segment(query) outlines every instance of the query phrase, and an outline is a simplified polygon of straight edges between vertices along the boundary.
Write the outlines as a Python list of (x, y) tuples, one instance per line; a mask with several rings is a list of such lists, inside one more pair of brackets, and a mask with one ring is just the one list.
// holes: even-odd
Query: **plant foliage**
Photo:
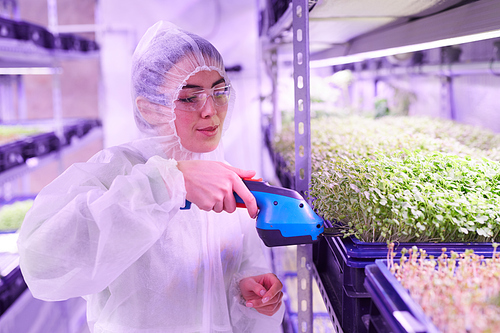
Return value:
[[(472, 242), (499, 241), (500, 227), (500, 135), (474, 127), (444, 120), (412, 117), (385, 117), (377, 119), (350, 116), (345, 118), (333, 117), (313, 119), (311, 123), (311, 152), (312, 168), (310, 194), (315, 210), (326, 220), (343, 222), (345, 236), (352, 235), (365, 242)], [(289, 171), (293, 170), (294, 150), (294, 140), (293, 127), (288, 127), (276, 138), (273, 149), (287, 159)]]

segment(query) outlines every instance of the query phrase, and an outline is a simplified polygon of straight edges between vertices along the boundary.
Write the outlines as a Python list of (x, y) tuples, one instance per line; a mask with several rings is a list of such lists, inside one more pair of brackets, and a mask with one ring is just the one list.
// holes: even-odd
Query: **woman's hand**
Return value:
[(260, 313), (269, 316), (274, 315), (279, 309), (282, 303), (283, 292), (281, 291), (283, 286), (281, 282), (275, 274), (269, 273), (245, 278), (240, 281), (239, 286), (243, 297), (246, 301), (246, 306), (255, 308)]
[(220, 162), (197, 160), (188, 160), (186, 161), (178, 161), (177, 167), (183, 174), (187, 193), (186, 199), (195, 204), (201, 209), (207, 211), (213, 210), (218, 213), (224, 211), (231, 213), (236, 210), (236, 203), (233, 192), (236, 192), (244, 202), (250, 217), (255, 218), (258, 212), (258, 209), (255, 198), (245, 185), (241, 178), (250, 178), (255, 176), (255, 171), (242, 170)]

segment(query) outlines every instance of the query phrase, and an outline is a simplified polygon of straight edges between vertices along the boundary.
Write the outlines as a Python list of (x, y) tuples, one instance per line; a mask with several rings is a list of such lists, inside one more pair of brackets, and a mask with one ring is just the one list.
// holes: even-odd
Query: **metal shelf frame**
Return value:
[[(313, 7), (317, 1), (299, 0), (292, 0), (291, 5), (273, 26), (267, 28), (263, 45), (263, 52), (274, 52), (272, 68), (277, 66), (276, 54), (280, 51), (287, 55), (291, 46), (293, 55), (295, 140), (295, 189), (306, 196), (311, 179), (311, 144), (310, 121), (309, 68), (316, 62), (326, 64), (318, 67), (331, 66), (326, 59), (335, 57), (346, 59), (341, 64), (359, 62), (350, 60), (361, 54), (410, 45), (428, 43), (436, 40), (449, 39), (471, 34), (483, 34), (492, 31), (500, 34), (500, 22), (497, 14), (500, 10), (500, 2), (496, 0), (481, 0), (468, 3), (430, 15), (358, 36), (347, 43), (337, 44), (326, 50), (310, 53), (309, 20), (309, 9)], [(298, 332), (312, 332), (312, 307), (311, 284), (312, 278), (316, 279), (324, 301), (331, 316), (335, 331), (339, 333), (343, 332), (326, 292), (327, 286), (323, 284), (312, 260), (312, 252), (310, 246), (297, 246), (298, 306)], [(368, 79), (374, 77), (416, 75), (437, 75), (449, 78), (457, 75), (489, 73), (500, 76), (499, 60), (472, 64), (426, 65), (407, 68), (357, 72), (358, 77)], [(279, 119), (278, 110), (273, 110), (273, 129), (279, 128), (274, 115)]]
[[(99, 50), (89, 50), (85, 52), (77, 50), (52, 49), (36, 45), (33, 41), (8, 38), (0, 38), (0, 75), (16, 78), (10, 85), (4, 85), (0, 91), (4, 93), (5, 97), (0, 109), (0, 121), (26, 121), (25, 91), (22, 79), (23, 75), (50, 75), (52, 79), (52, 94), (53, 106), (51, 122), (55, 134), (64, 142), (63, 129), (64, 123), (62, 105), (61, 78), (62, 70), (60, 61), (68, 61), (97, 58), (99, 54)], [(61, 151), (50, 154), (41, 158), (32, 158), (23, 165), (4, 171), (0, 174), (0, 195), (8, 191), (10, 182), (29, 173), (39, 167), (53, 161), (60, 161), (61, 155), (70, 150), (84, 145), (91, 140), (102, 137), (102, 130), (98, 130), (99, 134), (95, 134), (95, 129), (85, 137), (76, 143), (69, 146), (62, 147)], [(47, 0), (47, 4), (49, 24), (49, 31), (57, 31), (58, 24), (57, 15), (57, 0)], [(3, 16), (11, 20), (20, 20), (17, 1), (13, 0), (0, 0), (0, 4), (4, 7), (12, 8), (12, 12)], [(12, 84), (16, 84), (17, 98), (17, 103), (7, 95), (14, 92)]]
[[(294, 98), (295, 100), (294, 109), (295, 135), (295, 189), (306, 198), (311, 179), (311, 146), (310, 123), (310, 94), (309, 43), (309, 0), (292, 0), (293, 51)], [(312, 285), (312, 244), (297, 246), (298, 311), (298, 326), (299, 332), (313, 332)]]

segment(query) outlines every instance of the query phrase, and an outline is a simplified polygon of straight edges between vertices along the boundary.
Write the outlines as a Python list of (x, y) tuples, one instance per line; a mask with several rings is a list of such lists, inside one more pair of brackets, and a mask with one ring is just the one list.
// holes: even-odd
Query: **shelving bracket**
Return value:
[[(306, 198), (311, 178), (311, 158), (310, 153), (311, 149), (310, 126), (309, 55), (309, 0), (292, 0), (293, 54), (294, 92), (295, 104), (294, 110), (295, 133), (295, 189)], [(298, 332), (313, 332), (312, 287), (312, 244), (297, 246), (298, 316)]]

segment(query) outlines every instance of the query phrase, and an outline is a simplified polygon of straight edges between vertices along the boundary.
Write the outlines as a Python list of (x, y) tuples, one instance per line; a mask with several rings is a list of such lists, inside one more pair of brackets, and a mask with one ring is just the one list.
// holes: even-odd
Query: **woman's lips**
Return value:
[(198, 131), (203, 134), (207, 136), (214, 136), (217, 134), (218, 130), (218, 125), (214, 126), (210, 126), (202, 128), (200, 128), (196, 131)]

